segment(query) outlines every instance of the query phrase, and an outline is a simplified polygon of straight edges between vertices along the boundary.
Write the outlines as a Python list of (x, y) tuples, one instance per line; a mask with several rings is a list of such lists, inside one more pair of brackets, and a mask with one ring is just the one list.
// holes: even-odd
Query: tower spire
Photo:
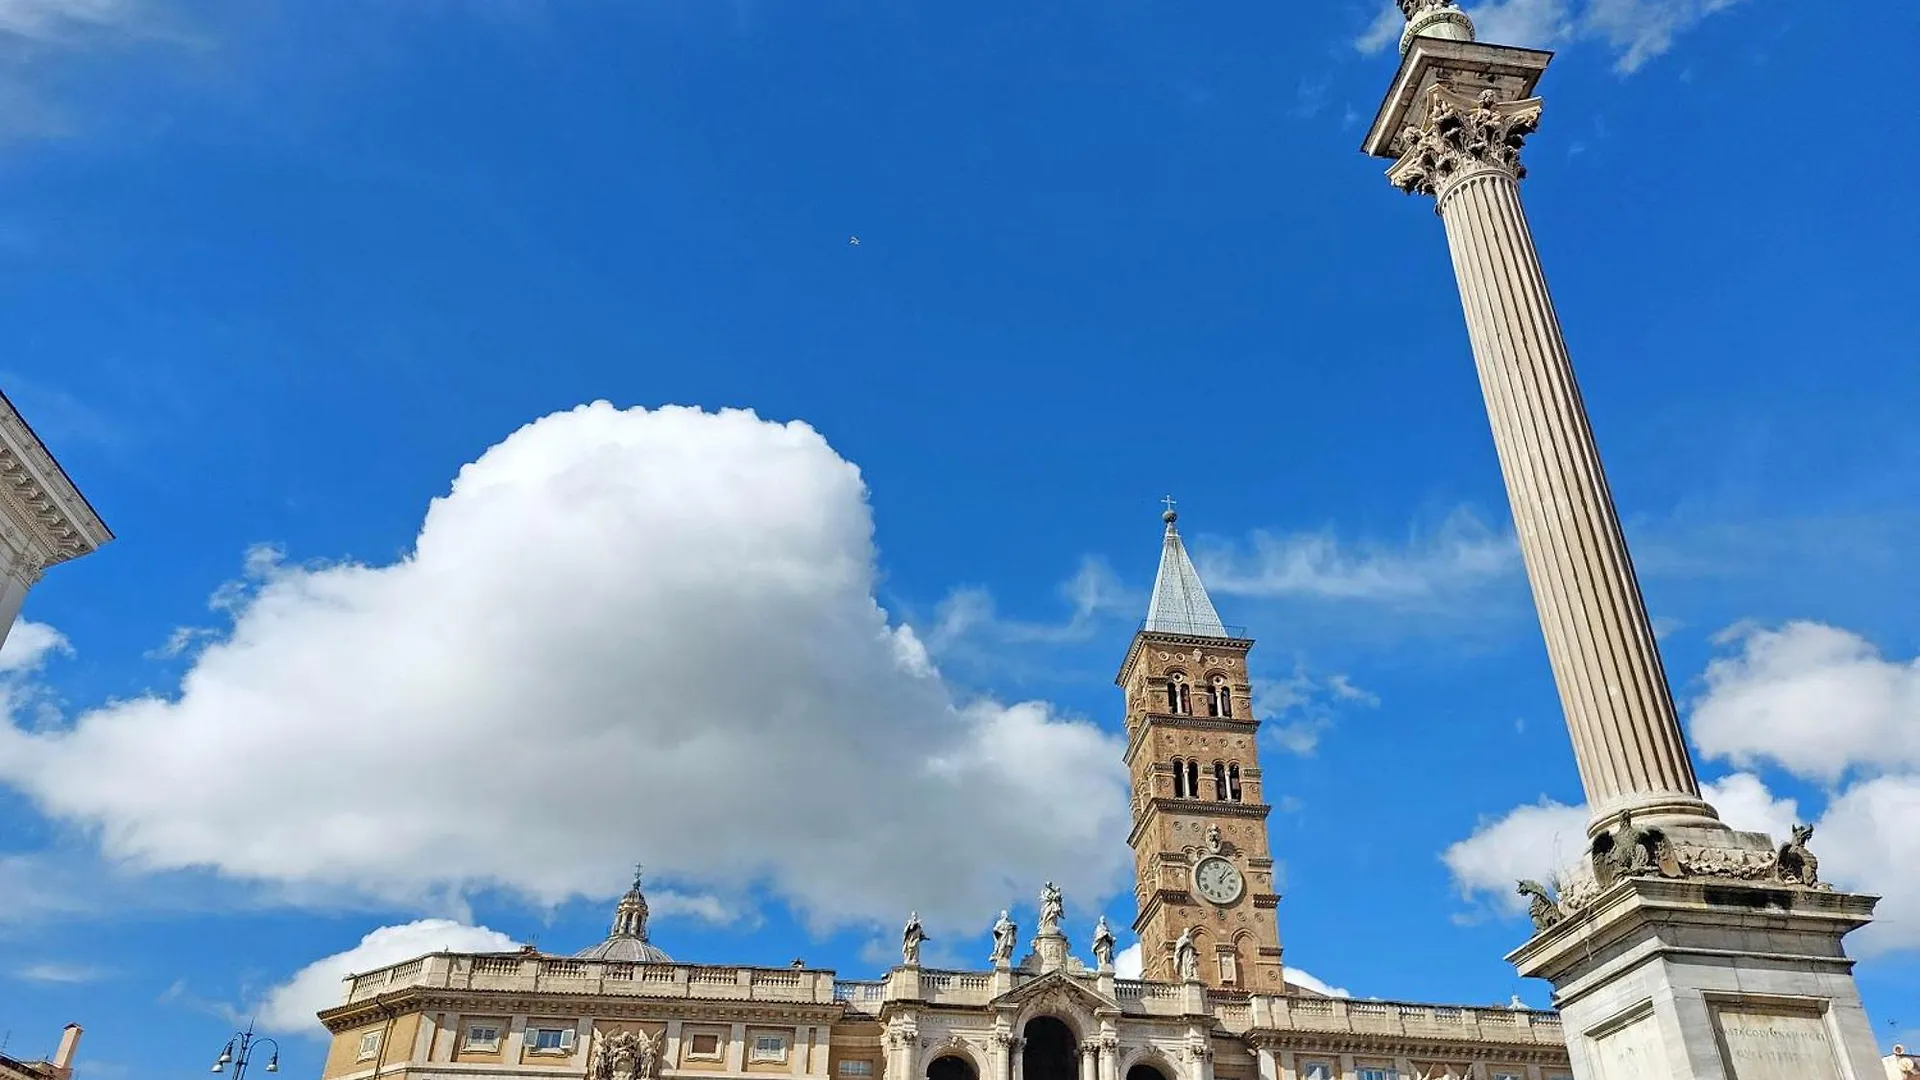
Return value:
[(1226, 638), (1230, 637), (1219, 617), (1176, 529), (1177, 514), (1172, 497), (1168, 496), (1164, 501), (1167, 508), (1162, 515), (1165, 526), (1162, 554), (1146, 618), (1145, 630), (1194, 636)]

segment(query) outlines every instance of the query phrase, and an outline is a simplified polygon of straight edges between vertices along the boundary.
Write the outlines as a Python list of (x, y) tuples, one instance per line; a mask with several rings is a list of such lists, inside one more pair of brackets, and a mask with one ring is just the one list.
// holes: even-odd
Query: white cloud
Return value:
[[(1491, 0), (1466, 7), (1480, 41), (1528, 47), (1546, 47), (1587, 40), (1603, 43), (1615, 54), (1615, 70), (1628, 75), (1671, 48), (1677, 36), (1711, 14), (1733, 6), (1739, 0)], [(1397, 42), (1404, 21), (1395, 6), (1388, 4), (1354, 43), (1364, 53), (1376, 53)]]
[(107, 974), (101, 969), (91, 965), (49, 961), (27, 964), (15, 970), (14, 975), (21, 980), (34, 982), (68, 984), (82, 984), (97, 981)]
[(1049, 877), (1092, 903), (1125, 881), (1126, 784), (1118, 738), (1036, 703), (955, 702), (913, 635), (875, 604), (872, 527), (859, 474), (805, 424), (772, 424), (743, 411), (617, 410), (601, 402), (527, 425), (461, 470), (450, 493), (431, 504), (412, 554), (390, 565), (295, 565), (264, 555), (229, 606), (233, 626), (194, 654), (177, 693), (109, 704), (52, 733), (0, 727), (0, 774), (52, 816), (95, 829), (105, 854), (147, 869), (200, 866), (278, 886), (333, 888), (418, 904), (493, 885), (542, 902), (617, 892), (630, 859), (641, 858), (669, 883), (738, 895), (760, 886), (820, 925), (894, 920), (912, 907), (933, 923), (968, 925)]
[(940, 654), (963, 638), (978, 637), (1005, 643), (1056, 643), (1082, 641), (1091, 637), (1105, 616), (1143, 613), (1148, 603), (1145, 596), (1127, 589), (1107, 564), (1098, 558), (1086, 557), (1072, 578), (1062, 584), (1058, 591), (1073, 607), (1065, 622), (1046, 623), (1004, 618), (998, 614), (991, 592), (976, 586), (954, 589), (940, 604), (926, 644)]
[(1333, 986), (1305, 971), (1298, 968), (1284, 967), (1283, 976), (1286, 982), (1328, 997), (1348, 998), (1352, 996), (1347, 989)]
[(1353, 684), (1349, 676), (1337, 673), (1318, 680), (1303, 669), (1298, 669), (1286, 679), (1255, 677), (1250, 680), (1253, 712), (1262, 722), (1262, 736), (1289, 754), (1310, 755), (1316, 750), (1322, 733), (1332, 726), (1339, 711), (1349, 707), (1375, 708), (1381, 703), (1377, 695)]
[(71, 655), (72, 649), (64, 635), (50, 625), (22, 619), (13, 625), (0, 649), (0, 674), (13, 674), (36, 670), (50, 657), (56, 655)]
[(1114, 959), (1114, 973), (1116, 978), (1125, 979), (1139, 979), (1143, 971), (1143, 957), (1142, 946), (1138, 941), (1116, 952)]
[(1739, 652), (1710, 661), (1704, 675), (1706, 690), (1694, 706), (1690, 726), (1693, 739), (1707, 756), (1726, 758), (1741, 768), (1769, 760), (1798, 775), (1833, 784), (1854, 768), (1869, 773), (1920, 768), (1920, 659), (1904, 662), (1884, 660), (1871, 642), (1849, 631), (1813, 622), (1793, 622), (1776, 629), (1741, 624), (1715, 638), (1718, 643), (1736, 645)]
[(1285, 534), (1254, 533), (1249, 542), (1250, 551), (1208, 549), (1201, 554), (1198, 567), (1212, 592), (1259, 597), (1289, 597), (1405, 605), (1433, 602), (1518, 573), (1521, 564), (1512, 534), (1493, 532), (1471, 513), (1459, 509), (1431, 533), (1414, 533), (1402, 544), (1343, 541), (1330, 531)]
[[(1441, 855), (1463, 897), (1485, 901), (1493, 910), (1510, 915), (1524, 914), (1528, 903), (1514, 891), (1517, 880), (1528, 879), (1549, 883), (1579, 861), (1588, 846), (1586, 827), (1590, 816), (1585, 806), (1570, 806), (1545, 798), (1535, 804), (1520, 806), (1495, 819), (1483, 820), (1470, 837), (1450, 845)], [(1720, 812), (1721, 818), (1734, 828), (1766, 832), (1777, 839), (1785, 837), (1798, 809), (1792, 800), (1775, 800), (1759, 780), (1748, 774), (1734, 774), (1703, 786), (1703, 796)]]
[(1898, 948), (1920, 948), (1920, 828), (1920, 775), (1875, 777), (1855, 785), (1831, 802), (1818, 824), (1810, 847), (1821, 859), (1821, 876), (1881, 895), (1876, 922), (1849, 939), (1855, 953), (1868, 954)]
[(401, 925), (381, 927), (365, 935), (357, 945), (309, 964), (267, 993), (257, 1009), (258, 1022), (264, 1030), (302, 1033), (324, 1038), (325, 1031), (315, 1018), (319, 1011), (342, 1003), (345, 977), (378, 969), (436, 951), (473, 952), (509, 952), (520, 945), (506, 935), (490, 929), (443, 919), (425, 919)]

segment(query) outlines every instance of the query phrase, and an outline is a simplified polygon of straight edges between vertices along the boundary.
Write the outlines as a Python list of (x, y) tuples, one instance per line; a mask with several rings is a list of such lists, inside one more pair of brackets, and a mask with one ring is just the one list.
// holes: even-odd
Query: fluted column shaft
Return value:
[(1703, 802), (1641, 593), (1518, 191), (1518, 147), (1538, 112), (1537, 100), (1499, 105), (1484, 97), (1477, 107), (1436, 89), (1428, 133), (1425, 161), (1397, 165), (1396, 183), (1433, 193), (1445, 226), (1471, 343), (1528, 576), (1596, 831), (1610, 824), (1622, 809), (1653, 818), (1712, 819), (1717, 815)]

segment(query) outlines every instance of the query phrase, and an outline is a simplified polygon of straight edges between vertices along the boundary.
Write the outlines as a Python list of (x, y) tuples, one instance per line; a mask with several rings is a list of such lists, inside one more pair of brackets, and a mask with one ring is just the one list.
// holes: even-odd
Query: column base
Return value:
[(1521, 975), (1552, 982), (1577, 1080), (1866, 1080), (1880, 1075), (1880, 1058), (1841, 941), (1846, 934), (1870, 921), (1878, 898), (1799, 885), (1718, 878), (1629, 878), (1617, 882), (1507, 956)]
[[(1623, 813), (1631, 813), (1634, 823), (1642, 827), (1656, 827), (1664, 829), (1687, 828), (1730, 832), (1730, 828), (1720, 821), (1717, 811), (1701, 797), (1680, 792), (1659, 792), (1647, 794), (1638, 794), (1610, 803), (1595, 806), (1587, 828), (1589, 839), (1611, 830), (1619, 824)], [(1747, 834), (1758, 836), (1765, 840), (1764, 834)]]

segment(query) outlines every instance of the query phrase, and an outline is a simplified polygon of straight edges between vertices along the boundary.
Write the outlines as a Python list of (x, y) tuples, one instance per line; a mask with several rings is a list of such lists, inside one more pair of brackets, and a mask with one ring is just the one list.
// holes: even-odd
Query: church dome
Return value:
[(575, 959), (638, 963), (671, 963), (671, 957), (648, 941), (647, 921), (649, 912), (642, 890), (640, 873), (637, 867), (632, 886), (618, 903), (609, 936), (601, 942), (575, 954)]

